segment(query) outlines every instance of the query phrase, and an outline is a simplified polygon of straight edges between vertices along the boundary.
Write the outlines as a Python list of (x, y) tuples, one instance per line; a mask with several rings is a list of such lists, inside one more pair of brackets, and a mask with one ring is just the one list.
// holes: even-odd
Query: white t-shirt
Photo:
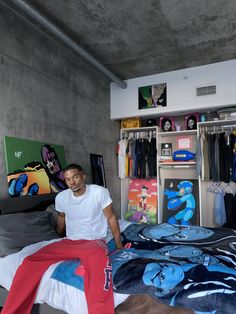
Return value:
[(86, 240), (90, 240), (99, 239), (105, 238), (107, 231), (107, 220), (104, 214), (103, 209), (113, 202), (112, 201), (109, 192), (106, 188), (96, 185), (86, 185), (86, 190), (84, 194), (80, 196), (74, 196), (72, 191), (68, 189), (61, 192), (56, 196), (55, 203), (55, 207), (57, 211), (65, 213), (66, 230), (66, 234), (67, 238), (74, 240), (82, 239)]

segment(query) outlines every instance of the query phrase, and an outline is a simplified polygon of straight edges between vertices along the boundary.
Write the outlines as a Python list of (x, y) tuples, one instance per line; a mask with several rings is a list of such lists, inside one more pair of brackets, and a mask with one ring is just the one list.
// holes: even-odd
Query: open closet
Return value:
[(211, 121), (200, 123), (198, 123), (197, 132), (196, 170), (199, 177), (200, 209), (200, 224), (206, 226), (218, 226), (216, 227), (226, 226), (235, 228), (236, 214), (236, 201), (235, 197), (236, 187), (236, 120), (219, 120), (217, 121)]
[[(121, 180), (121, 215), (124, 219), (127, 209), (131, 207), (129, 197), (130, 185), (135, 179), (144, 180), (154, 180), (156, 187), (156, 222), (161, 223), (167, 221), (164, 210), (165, 206), (165, 192), (167, 182), (184, 181), (189, 180), (195, 184), (198, 191), (196, 199), (196, 206), (198, 213), (197, 224), (212, 227), (231, 226), (236, 220), (236, 196), (236, 120), (216, 120), (214, 121), (198, 122), (196, 130), (187, 130), (164, 132), (157, 126), (123, 129), (120, 132), (120, 138), (117, 148), (119, 176)], [(168, 143), (169, 147), (164, 152), (166, 155), (170, 148), (172, 153), (182, 147), (186, 146), (190, 153), (195, 154), (194, 160), (184, 160), (178, 161), (168, 160), (168, 156), (163, 156), (163, 149)], [(146, 197), (151, 190), (147, 190), (147, 184), (143, 183), (142, 188), (146, 188)], [(141, 199), (144, 192), (144, 191), (138, 194)], [(139, 207), (138, 211), (142, 211)], [(143, 212), (145, 212), (145, 206)]]

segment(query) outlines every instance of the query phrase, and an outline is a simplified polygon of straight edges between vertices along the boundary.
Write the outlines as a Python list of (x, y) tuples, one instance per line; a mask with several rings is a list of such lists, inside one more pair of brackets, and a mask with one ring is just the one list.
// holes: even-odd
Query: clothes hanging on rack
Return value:
[(228, 183), (230, 184), (225, 184), (224, 188), (225, 190), (225, 196), (224, 196), (226, 215), (226, 222), (223, 227), (226, 227), (236, 229), (236, 183), (232, 182)]
[(214, 181), (218, 181), (219, 179), (218, 167), (216, 157), (219, 152), (216, 151), (216, 134), (207, 134), (208, 148), (209, 149), (208, 154), (209, 164), (210, 176), (210, 180)]
[(118, 162), (118, 174), (119, 178), (124, 179), (127, 175), (127, 149), (128, 143), (127, 139), (123, 138), (124, 139), (119, 140), (117, 144), (117, 148)]
[(204, 180), (209, 181), (210, 179), (209, 161), (208, 156), (208, 143), (207, 138), (205, 134), (202, 134), (202, 175)]
[(214, 215), (215, 223), (220, 226), (236, 229), (236, 183), (231, 181), (231, 182), (227, 183), (221, 182), (214, 182), (208, 187), (207, 191), (210, 192), (214, 193)]
[(226, 216), (225, 203), (224, 199), (225, 191), (224, 187), (223, 186), (220, 182), (213, 182), (209, 187), (207, 190), (209, 192), (214, 193), (214, 219), (215, 223), (219, 226), (221, 226), (227, 222)]
[[(157, 153), (156, 142), (156, 138), (152, 137), (149, 140), (149, 150), (147, 160), (148, 168), (149, 172), (149, 176), (152, 177), (152, 178), (157, 176), (157, 162), (156, 157)], [(235, 164), (236, 166), (236, 163)]]
[(208, 181), (222, 181), (227, 183), (231, 181), (236, 182), (236, 137), (234, 132), (225, 131), (219, 130), (221, 131), (202, 129), (200, 132), (199, 137), (200, 145), (197, 145), (197, 150), (196, 155), (202, 157), (198, 159), (198, 163), (196, 169), (198, 175), (200, 174), (201, 179)]
[[(201, 158), (199, 162), (201, 164), (200, 171), (198, 169), (198, 174), (203, 181), (213, 181), (207, 191), (214, 193), (214, 222), (219, 226), (235, 228), (236, 226), (236, 198), (235, 193), (236, 189), (232, 187), (234, 186), (236, 181), (236, 139), (235, 134), (236, 125), (227, 125), (227, 121), (219, 122), (216, 125), (212, 124), (209, 126), (200, 126), (198, 135), (201, 146), (197, 145), (197, 149), (201, 150), (196, 154), (201, 154)], [(199, 169), (199, 165), (195, 168)]]
[(156, 139), (155, 134), (148, 134), (148, 132), (135, 132), (133, 131), (127, 135), (122, 139), (118, 141), (118, 147), (117, 151), (118, 157), (118, 169), (119, 177), (123, 179), (123, 178), (127, 177), (144, 179), (148, 179), (156, 177), (157, 173), (156, 154), (157, 154), (156, 143)]

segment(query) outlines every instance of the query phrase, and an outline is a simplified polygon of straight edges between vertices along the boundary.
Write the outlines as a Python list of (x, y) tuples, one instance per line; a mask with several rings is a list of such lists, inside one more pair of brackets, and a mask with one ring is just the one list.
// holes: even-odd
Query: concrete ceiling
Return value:
[(55, 24), (113, 73), (121, 79), (126, 79), (154, 74), (196, 66), (219, 62), (236, 58), (236, 0), (230, 0), (46, 0), (24, 0)]

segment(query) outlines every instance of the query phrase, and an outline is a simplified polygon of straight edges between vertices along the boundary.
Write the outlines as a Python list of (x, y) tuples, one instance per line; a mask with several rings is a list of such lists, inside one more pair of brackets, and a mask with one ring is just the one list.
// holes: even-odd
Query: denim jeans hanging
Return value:
[(224, 194), (222, 193), (215, 193), (214, 206), (215, 223), (220, 226), (226, 223), (226, 213), (225, 209)]

